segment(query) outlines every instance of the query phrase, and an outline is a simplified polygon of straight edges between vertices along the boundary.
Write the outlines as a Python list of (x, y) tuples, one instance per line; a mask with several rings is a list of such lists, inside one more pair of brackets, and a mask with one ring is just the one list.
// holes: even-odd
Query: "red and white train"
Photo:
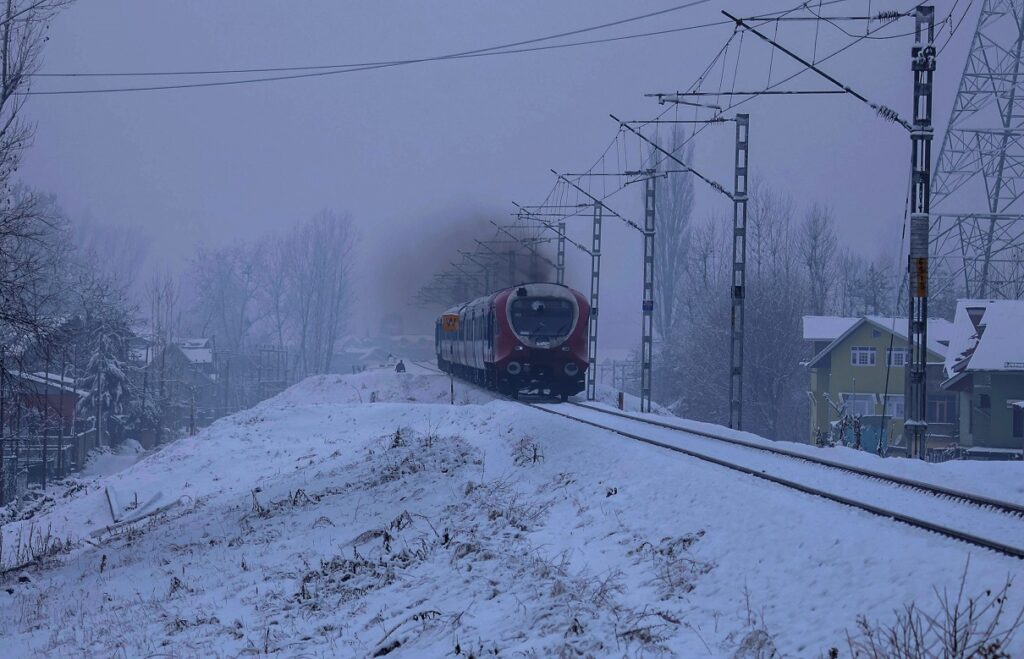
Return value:
[(583, 295), (563, 285), (548, 283), (526, 283), (481, 297), (448, 310), (445, 315), (453, 314), (459, 317), (458, 330), (446, 332), (439, 316), (435, 330), (435, 346), (438, 368), (504, 394), (515, 396), (524, 391), (566, 399), (584, 389), (588, 362), (587, 342), (590, 307)]

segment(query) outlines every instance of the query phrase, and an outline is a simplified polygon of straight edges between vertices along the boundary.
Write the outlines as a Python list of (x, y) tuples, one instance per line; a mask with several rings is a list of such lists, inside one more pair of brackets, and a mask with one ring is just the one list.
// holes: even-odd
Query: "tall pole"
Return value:
[(656, 196), (656, 176), (649, 172), (645, 182), (645, 206), (643, 240), (644, 245), (643, 268), (642, 332), (641, 343), (641, 412), (649, 413), (651, 408), (652, 352), (653, 341), (654, 275), (654, 251)]
[(733, 208), (733, 255), (731, 298), (730, 371), (730, 428), (741, 430), (742, 426), (744, 327), (745, 310), (746, 238), (748, 194), (748, 158), (749, 114), (737, 114), (736, 120), (735, 170), (734, 177)]
[(928, 264), (930, 206), (930, 183), (932, 127), (932, 85), (935, 67), (934, 28), (934, 6), (917, 6), (915, 18), (915, 44), (912, 49), (912, 68), (914, 76), (914, 113), (911, 133), (912, 147), (912, 187), (910, 215), (910, 241), (908, 259), (909, 304), (908, 309), (908, 338), (911, 355), (906, 377), (905, 416), (904, 428), (910, 457), (923, 458), (925, 454), (925, 442), (927, 427), (927, 336)]
[(6, 491), (7, 475), (5, 459), (6, 430), (8, 423), (5, 405), (7, 393), (6, 374), (6, 365), (5, 360), (6, 354), (6, 346), (0, 346), (0, 505), (6, 504)]
[(42, 445), (41, 449), (42, 465), (42, 488), (45, 493), (47, 483), (47, 477), (48, 441), (49, 427), (51, 420), (51, 414), (50, 395), (49, 390), (51, 386), (50, 369), (50, 348), (48, 339), (45, 355), (44, 398), (44, 411), (42, 429)]
[(599, 302), (602, 225), (603, 203), (595, 202), (593, 213), (593, 227), (591, 251), (591, 258), (592, 268), (590, 290), (590, 311), (588, 331), (588, 347), (587, 400), (592, 401), (596, 399), (597, 357), (597, 338)]
[(65, 386), (65, 376), (67, 356), (66, 349), (62, 349), (60, 386), (61, 396), (61, 401), (59, 414), (58, 447), (58, 452), (56, 458), (56, 471), (58, 480), (64, 478), (64, 445), (65, 421), (64, 416), (66, 391)]
[(566, 241), (565, 234), (565, 221), (563, 220), (558, 223), (557, 230), (558, 234), (557, 243), (556, 276), (556, 283), (564, 285), (565, 273), (565, 245)]

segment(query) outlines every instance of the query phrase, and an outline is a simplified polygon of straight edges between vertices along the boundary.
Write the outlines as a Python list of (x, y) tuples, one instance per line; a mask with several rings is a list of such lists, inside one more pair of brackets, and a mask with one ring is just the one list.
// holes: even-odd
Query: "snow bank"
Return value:
[[(458, 406), (446, 405), (448, 379), (442, 375), (380, 372), (310, 379), (255, 408), (221, 420), (194, 437), (183, 439), (115, 474), (92, 479), (32, 519), (3, 526), (4, 562), (9, 566), (31, 527), (67, 541), (26, 568), (0, 577), (0, 631), (5, 655), (227, 655), (275, 653), (287, 656), (631, 656), (747, 656), (773, 646), (786, 656), (819, 656), (844, 642), (858, 615), (885, 620), (905, 601), (931, 606), (934, 588), (956, 587), (968, 553), (967, 546), (565, 420), (456, 384)], [(124, 501), (159, 491), (186, 499), (177, 507), (89, 543), (80, 541), (110, 521), (103, 489), (111, 485)], [(972, 555), (966, 593), (999, 587), (1020, 562), (978, 551)]]
[(91, 477), (110, 475), (127, 468), (136, 463), (145, 450), (139, 442), (130, 439), (113, 448), (105, 447), (91, 451), (82, 472), (82, 476)]

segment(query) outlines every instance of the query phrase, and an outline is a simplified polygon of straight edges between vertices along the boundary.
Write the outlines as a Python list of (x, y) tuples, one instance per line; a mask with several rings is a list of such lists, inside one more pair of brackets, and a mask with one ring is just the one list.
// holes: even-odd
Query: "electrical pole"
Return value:
[[(588, 339), (587, 400), (596, 400), (597, 366), (597, 332), (600, 279), (600, 268), (602, 217), (605, 210), (640, 232), (645, 233), (640, 226), (611, 209), (606, 207), (602, 200), (596, 197), (568, 179), (566, 174), (559, 174), (554, 170), (550, 170), (558, 177), (590, 199), (594, 206), (592, 244), (590, 252), (592, 265), (590, 304), (591, 308)], [(623, 172), (625, 176), (634, 172)]]
[(643, 268), (642, 331), (641, 344), (641, 412), (647, 413), (651, 411), (652, 351), (653, 344), (654, 276), (654, 254), (656, 195), (656, 176), (652, 175), (655, 170), (647, 170), (646, 174), (644, 195), (645, 205), (643, 241), (644, 245)]
[(733, 201), (733, 256), (731, 298), (730, 371), (730, 428), (742, 430), (743, 370), (746, 256), (746, 237), (748, 190), (748, 158), (749, 114), (736, 114), (736, 127), (735, 166)]
[(565, 276), (565, 220), (560, 220), (557, 226), (557, 247), (556, 270), (556, 283), (564, 286)]
[(586, 383), (587, 387), (587, 400), (596, 400), (598, 311), (599, 299), (602, 226), (603, 204), (598, 201), (594, 203), (593, 214), (593, 226), (591, 252), (591, 261), (592, 267), (590, 287), (590, 312), (588, 330), (588, 367)]
[(930, 209), (930, 183), (932, 127), (932, 84), (936, 64), (934, 43), (934, 6), (917, 6), (915, 17), (915, 44), (912, 49), (912, 68), (914, 76), (914, 110), (911, 134), (912, 150), (912, 183), (910, 217), (910, 241), (908, 259), (909, 304), (908, 309), (908, 338), (910, 353), (910, 362), (906, 374), (905, 416), (904, 429), (907, 438), (908, 456), (924, 459), (927, 424), (927, 345), (928, 261)]

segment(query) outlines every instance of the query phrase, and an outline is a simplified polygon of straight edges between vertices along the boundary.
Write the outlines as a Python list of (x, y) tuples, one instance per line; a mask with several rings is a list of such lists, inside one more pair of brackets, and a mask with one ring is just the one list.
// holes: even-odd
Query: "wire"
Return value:
[[(909, 275), (908, 270), (904, 270), (904, 274), (896, 292), (896, 304), (893, 310), (893, 325), (890, 329), (890, 339), (888, 351), (886, 357), (886, 369), (885, 386), (883, 396), (883, 410), (879, 422), (879, 453), (881, 456), (881, 440), (884, 435), (888, 404), (890, 374), (892, 363), (891, 356), (894, 348), (895, 328), (896, 315), (899, 311), (903, 291)], [(907, 224), (912, 186), (912, 174), (908, 179), (901, 238), (901, 257), (902, 255), (902, 246), (907, 237)], [(910, 337), (907, 338), (909, 348)], [(888, 450), (888, 437), (886, 448)], [(904, 400), (904, 406), (908, 402)]]
[[(724, 70), (728, 56), (728, 51), (737, 31), (735, 29), (701, 73), (686, 90), (690, 92), (700, 89), (710, 72), (721, 59), (722, 65), (722, 78), (719, 85), (724, 85)], [(621, 172), (628, 168), (628, 147), (623, 143), (621, 153), (619, 147), (619, 139), (624, 129), (620, 126), (611, 142), (602, 154), (586, 172), (574, 178), (578, 181), (589, 175), (614, 146), (616, 150), (616, 169)], [(804, 68), (755, 93), (731, 104), (715, 114), (721, 115), (755, 98), (762, 93), (784, 84), (809, 70)], [(858, 35), (854, 40), (819, 60), (818, 64), (827, 61), (851, 48), (876, 32), (888, 27), (888, 22), (869, 31), (864, 35)], [(695, 127), (691, 134), (670, 150), (672, 154), (677, 154), (713, 123), (704, 123)], [(652, 149), (647, 158), (642, 158), (638, 169), (661, 166), (667, 158)], [(602, 190), (602, 202), (620, 193), (627, 188), (628, 184), (624, 184), (607, 193)], [(774, 12), (780, 16), (786, 16), (805, 7), (802, 3), (789, 9)], [(657, 121), (670, 111), (678, 108), (672, 104), (656, 116), (651, 122)], [(818, 8), (849, 1), (850, 0), (823, 0)], [(566, 215), (566, 219), (583, 214), (580, 211)], [(755, 20), (767, 22), (768, 18), (761, 16)], [(577, 190), (577, 202), (580, 197)], [(555, 186), (559, 185), (556, 178)], [(550, 198), (551, 191), (546, 198)]]
[[(959, 29), (961, 25), (973, 6), (974, 0), (970, 0), (959, 20), (953, 28), (941, 47), (937, 50), (937, 55), (941, 55), (941, 54)], [(952, 11), (951, 9), (950, 16), (955, 9), (956, 5), (955, 3)]]
[(318, 77), (386, 68), (422, 63), (525, 53), (560, 49), (665, 35), (727, 24), (724, 21), (705, 24), (630, 35), (553, 45), (465, 54), (454, 54), (399, 61), (311, 73), (200, 83), (191, 83), (113, 88), (31, 91), (17, 94), (22, 96), (37, 95), (56, 95), (137, 92), (226, 86)]
[[(817, 63), (821, 64), (835, 57), (860, 43), (873, 34), (889, 26), (888, 22), (863, 35), (859, 35), (852, 41), (820, 59)], [(809, 68), (805, 67), (767, 87), (764, 91), (774, 89), (794, 79), (810, 70)], [(672, 150), (673, 155), (684, 147), (712, 124), (709, 123), (696, 127), (692, 135)], [(758, 97), (759, 94), (745, 97), (723, 108), (718, 114), (724, 114)], [(664, 160), (663, 156), (654, 166), (658, 166)]]
[[(346, 64), (209, 70), (146, 72), (66, 73), (36, 73), (33, 77), (124, 77), (209, 75), (294, 72), (301, 71), (317, 71), (321, 74), (339, 73), (343, 71), (392, 66), (499, 53), (494, 51), (529, 52), (534, 49), (508, 50), (538, 43), (605, 29), (643, 20), (690, 8), (707, 3), (712, 0), (692, 0), (673, 7), (606, 23), (504, 44), (443, 55), (409, 59)], [(725, 20), (708, 24), (616, 37), (592, 41), (597, 43), (658, 35), (725, 24)], [(224, 81), (219, 84), (237, 84), (245, 82), (259, 82), (265, 79), (237, 81)], [(592, 42), (553, 45), (552, 48), (586, 45)], [(69, 93), (80, 90), (68, 90), (64, 93)], [(148, 90), (151, 88), (139, 88), (139, 90)]]

